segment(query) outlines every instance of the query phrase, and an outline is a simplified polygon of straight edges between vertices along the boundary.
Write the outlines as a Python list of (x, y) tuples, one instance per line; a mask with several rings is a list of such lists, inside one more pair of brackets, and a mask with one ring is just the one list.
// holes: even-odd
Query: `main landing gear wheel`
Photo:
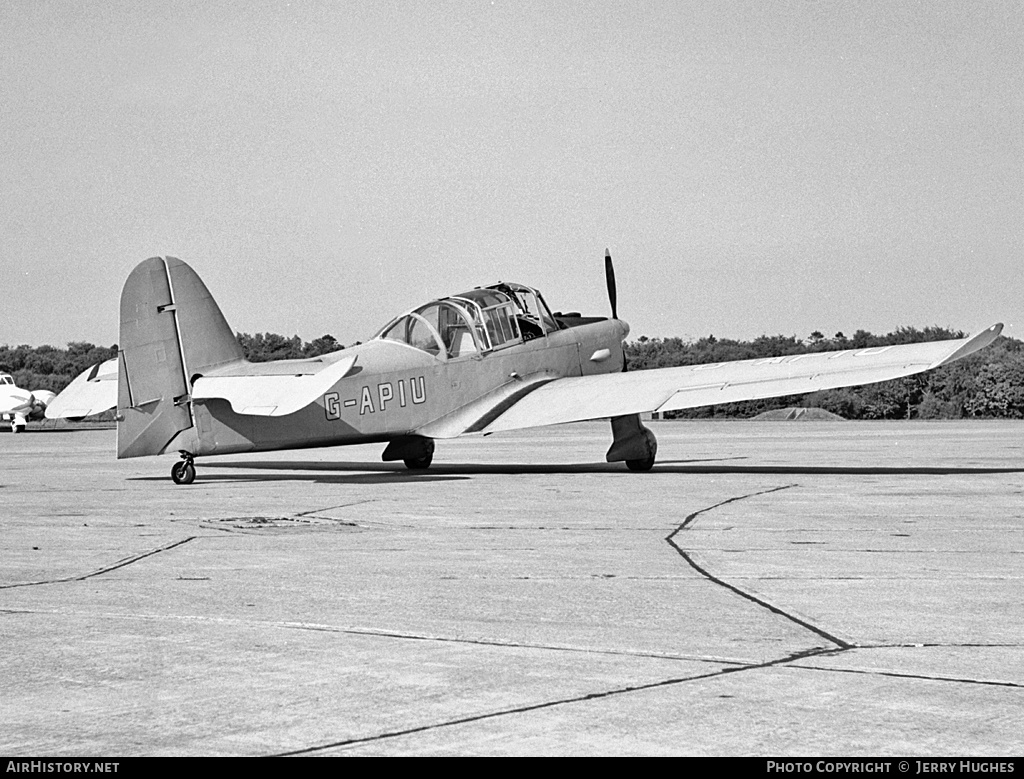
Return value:
[(171, 471), (171, 477), (175, 484), (182, 485), (192, 484), (196, 476), (196, 470), (193, 461), (189, 458), (178, 462), (173, 465)]
[(391, 440), (382, 454), (382, 461), (389, 462), (401, 460), (409, 470), (425, 470), (430, 466), (434, 452), (434, 440), (422, 436), (410, 435), (408, 436), (401, 436)]
[(626, 463), (627, 468), (631, 471), (642, 472), (650, 471), (652, 469), (655, 462), (655, 457), (653, 456), (649, 458), (637, 460), (627, 460)]
[(422, 457), (414, 458), (405, 458), (403, 461), (407, 468), (411, 470), (426, 470), (431, 465), (433, 454), (432, 450)]

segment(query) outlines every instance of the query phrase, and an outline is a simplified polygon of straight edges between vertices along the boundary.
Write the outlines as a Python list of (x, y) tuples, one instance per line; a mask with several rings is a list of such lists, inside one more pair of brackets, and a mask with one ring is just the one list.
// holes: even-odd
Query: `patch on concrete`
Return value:
[(293, 532), (304, 532), (341, 531), (359, 529), (356, 523), (330, 518), (303, 515), (292, 517), (257, 516), (227, 518), (216, 520), (206, 520), (201, 524), (206, 527), (231, 532), (231, 531), (273, 533), (282, 531)]

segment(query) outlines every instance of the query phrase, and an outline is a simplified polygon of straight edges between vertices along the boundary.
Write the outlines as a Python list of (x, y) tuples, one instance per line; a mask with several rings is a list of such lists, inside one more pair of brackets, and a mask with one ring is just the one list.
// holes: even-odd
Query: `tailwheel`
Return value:
[(175, 484), (182, 485), (187, 485), (194, 482), (196, 475), (196, 470), (193, 460), (191, 456), (187, 456), (172, 466), (171, 473), (171, 477)]

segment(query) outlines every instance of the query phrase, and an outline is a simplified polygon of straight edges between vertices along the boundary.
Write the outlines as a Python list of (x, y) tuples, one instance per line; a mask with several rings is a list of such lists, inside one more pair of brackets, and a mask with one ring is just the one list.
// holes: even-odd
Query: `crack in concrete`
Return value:
[[(713, 582), (795, 623), (836, 644), (837, 649), (819, 653), (818, 656), (837, 655), (853, 650), (891, 648), (956, 647), (1015, 646), (1020, 644), (973, 644), (969, 643), (953, 644), (917, 644), (913, 643), (862, 645), (849, 643), (802, 619), (795, 617), (765, 600), (744, 591), (738, 587), (715, 576), (697, 564), (688, 553), (675, 542), (674, 537), (685, 529), (700, 515), (724, 505), (759, 495), (768, 494), (797, 486), (793, 484), (774, 488), (731, 498), (692, 513), (665, 539), (684, 559), (695, 570)], [(1024, 688), (1024, 684), (1018, 683), (891, 671), (837, 668), (801, 665), (794, 668), (828, 672), (873, 675), (901, 678), (1018, 688)], [(791, 663), (791, 659), (782, 662)]]
[(1024, 643), (1018, 642), (906, 642), (902, 643), (883, 643), (859, 644), (855, 649), (891, 649), (914, 648), (1011, 648), (1024, 647)]
[(691, 555), (676, 543), (675, 537), (690, 525), (698, 516), (730, 503), (791, 488), (798, 485), (790, 484), (731, 498), (692, 513), (664, 539), (684, 559), (691, 568), (710, 581), (810, 631), (842, 649), (854, 648), (854, 645), (847, 642), (767, 601), (747, 591), (716, 576), (696, 562)]
[[(684, 661), (721, 665), (744, 667), (749, 664), (749, 660), (705, 655), (650, 652), (624, 649), (620, 650), (552, 644), (504, 641), (496, 639), (474, 638), (459, 638), (429, 634), (311, 623), (187, 615), (169, 615), (111, 612), (98, 612), (88, 616), (111, 620), (172, 621), (221, 625), (237, 625), (374, 637), (402, 640), (473, 645), (512, 649), (523, 649), (582, 654), (632, 657), (679, 662)], [(0, 614), (14, 614), (60, 616), (79, 616), (78, 612), (47, 609), (0, 608)], [(177, 581), (207, 581), (207, 577), (179, 577)]]
[(0, 585), (0, 589), (8, 589), (12, 588), (81, 581), (107, 573), (129, 565), (151, 556), (174, 548), (194, 540), (198, 536), (191, 536), (184, 539), (122, 559), (113, 564), (86, 574), (47, 580)]
[(667, 679), (640, 685), (631, 685), (598, 692), (583, 694), (561, 699), (458, 718), (441, 722), (367, 736), (337, 741), (274, 754), (269, 756), (281, 757), (305, 755), (369, 743), (517, 714), (522, 714), (572, 704), (603, 699), (703, 680), (746, 671), (770, 667), (821, 654), (827, 654), (834, 650), (811, 649), (761, 663), (732, 668), (721, 669), (710, 673)]
[(797, 669), (838, 673), (868, 675), (929, 681), (948, 682), (975, 685), (1007, 687), (1020, 689), (1024, 689), (1024, 684), (1016, 682), (976, 679), (926, 674), (918, 674), (906, 672), (861, 669), (839, 668), (833, 668), (805, 665), (794, 665), (793, 668)]
[(459, 638), (373, 629), (350, 628), (333, 626), (295, 623), (277, 623), (281, 627), (292, 629), (416, 641), (423, 641), (513, 648), (530, 649), (572, 653), (633, 657), (679, 661), (687, 661), (746, 667), (749, 663), (741, 660), (704, 656), (607, 649), (536, 643), (504, 641), (493, 639), (483, 639)]

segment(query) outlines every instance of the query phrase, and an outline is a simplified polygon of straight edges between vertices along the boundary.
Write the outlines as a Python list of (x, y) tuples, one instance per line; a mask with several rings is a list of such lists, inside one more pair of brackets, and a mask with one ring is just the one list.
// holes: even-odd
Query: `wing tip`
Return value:
[(996, 323), (988, 327), (977, 331), (972, 335), (956, 343), (962, 344), (951, 353), (929, 366), (929, 370), (951, 363), (989, 346), (1002, 333), (1003, 323)]

